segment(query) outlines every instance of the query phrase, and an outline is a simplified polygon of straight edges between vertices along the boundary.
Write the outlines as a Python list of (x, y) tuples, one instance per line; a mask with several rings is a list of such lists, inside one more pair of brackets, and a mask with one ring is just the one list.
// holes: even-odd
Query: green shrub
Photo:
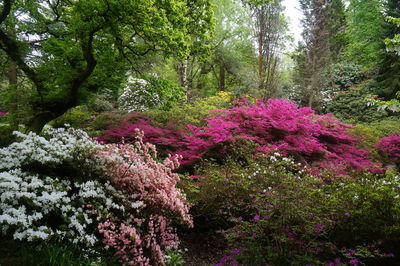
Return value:
[(169, 121), (173, 121), (178, 125), (185, 125), (189, 124), (193, 125), (200, 126), (206, 125), (205, 118), (212, 114), (211, 110), (226, 108), (230, 107), (230, 104), (234, 98), (230, 93), (226, 92), (219, 92), (214, 96), (198, 99), (191, 103), (185, 103), (178, 105), (176, 105), (167, 110), (150, 110), (149, 113), (150, 116), (155, 118), (156, 121), (163, 124), (167, 124)]
[(58, 265), (62, 266), (73, 265), (89, 266), (94, 265), (99, 266), (114, 265), (118, 265), (118, 262), (111, 252), (95, 252), (92, 254), (82, 254), (81, 250), (71, 245), (64, 245), (57, 243), (53, 243), (49, 242), (45, 244), (35, 243), (29, 243), (18, 241), (12, 241), (3, 238), (0, 242), (1, 246), (5, 248), (0, 251), (0, 265), (36, 265)]
[(15, 136), (11, 133), (16, 129), (8, 124), (9, 123), (1, 123), (0, 126), (0, 147), (4, 147), (9, 145), (10, 144), (15, 140)]
[(346, 91), (341, 91), (337, 93), (334, 97), (327, 105), (326, 111), (332, 113), (340, 120), (352, 123), (359, 123), (372, 122), (382, 120), (388, 117), (390, 115), (385, 111), (377, 111), (376, 107), (372, 106), (369, 106), (365, 100), (365, 94), (375, 94), (375, 89), (370, 79), (358, 85), (353, 87)]
[[(236, 250), (236, 255), (229, 255), (221, 260), (225, 263), (229, 260), (235, 260), (241, 265), (303, 265), (307, 264), (318, 265), (326, 265), (330, 263), (351, 264), (357, 261), (369, 265), (390, 261), (392, 256), (398, 256), (396, 248), (400, 243), (400, 229), (398, 225), (400, 221), (400, 181), (398, 173), (389, 173), (385, 176), (379, 177), (366, 173), (356, 179), (346, 179), (330, 184), (324, 184), (322, 180), (311, 176), (281, 175), (280, 179), (271, 180), (263, 186), (258, 186), (258, 192), (252, 194), (253, 213), (252, 217), (241, 216), (236, 218), (234, 226), (225, 231), (231, 250)], [(269, 175), (264, 177), (270, 179)]]
[(91, 129), (98, 131), (106, 129), (110, 126), (115, 125), (115, 123), (122, 120), (122, 118), (126, 113), (127, 112), (117, 110), (113, 110), (115, 111), (104, 112), (96, 116), (96, 117), (92, 122), (90, 125)]
[(112, 93), (102, 93), (104, 94), (99, 94), (87, 105), (89, 110), (95, 112), (103, 112), (110, 111), (114, 109), (116, 104), (116, 100), (114, 100), (111, 94)]
[(219, 265), (296, 265), (328, 265), (329, 263), (346, 264), (357, 262), (369, 264), (392, 262), (392, 252), (397, 252), (393, 247), (400, 245), (400, 174), (394, 171), (379, 175), (368, 173), (361, 173), (347, 177), (329, 176), (319, 178), (306, 174), (307, 170), (301, 165), (294, 163), (292, 159), (283, 157), (277, 153), (271, 156), (251, 156), (252, 142), (234, 143), (225, 162), (203, 161), (198, 167), (194, 176), (188, 177), (180, 183), (187, 195), (194, 205), (192, 209), (195, 225), (199, 229), (220, 230), (228, 241), (230, 254), (220, 260)]
[(78, 128), (85, 128), (89, 123), (92, 119), (93, 114), (89, 112), (85, 106), (78, 106), (70, 110), (60, 117), (52, 121), (52, 126), (57, 128), (60, 127), (64, 127), (65, 124), (69, 124), (71, 127)]
[[(301, 166), (288, 159), (278, 161), (276, 156), (260, 156), (254, 157), (253, 152), (256, 144), (249, 141), (236, 141), (229, 149), (230, 151), (223, 162), (219, 161), (203, 161), (198, 167), (192, 177), (187, 178), (182, 182), (182, 186), (191, 201), (194, 205), (192, 209), (195, 226), (200, 227), (205, 225), (211, 230), (223, 228), (227, 228), (233, 225), (233, 218), (241, 216), (249, 219), (255, 213), (257, 208), (254, 204), (254, 196), (258, 194), (261, 187), (269, 187), (283, 176), (287, 175), (292, 176), (296, 174), (303, 175), (304, 171)], [(265, 169), (261, 169), (261, 165), (265, 166)]]

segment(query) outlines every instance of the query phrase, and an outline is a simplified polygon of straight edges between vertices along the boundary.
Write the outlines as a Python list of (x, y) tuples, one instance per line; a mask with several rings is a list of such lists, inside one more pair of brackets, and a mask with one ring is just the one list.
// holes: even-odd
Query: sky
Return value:
[(298, 41), (301, 40), (301, 35), (302, 29), (300, 19), (301, 21), (302, 15), (302, 14), (300, 10), (300, 6), (298, 0), (283, 0), (283, 4), (286, 8), (285, 13), (286, 15), (289, 19), (289, 27), (291, 34), (294, 38), (295, 40), (294, 44), (297, 44)]

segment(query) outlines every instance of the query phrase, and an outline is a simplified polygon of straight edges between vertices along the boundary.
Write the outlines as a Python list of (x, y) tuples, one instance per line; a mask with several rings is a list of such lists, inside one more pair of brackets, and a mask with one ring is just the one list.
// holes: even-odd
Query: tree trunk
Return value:
[(65, 113), (71, 108), (75, 106), (69, 105), (64, 105), (61, 109), (59, 105), (57, 109), (50, 110), (50, 109), (39, 111), (33, 114), (32, 118), (30, 119), (26, 125), (25, 131), (28, 132), (32, 131), (38, 134), (39, 134), (47, 123), (59, 117)]
[(187, 73), (188, 65), (188, 58), (185, 58), (185, 59), (179, 62), (178, 65), (178, 69), (180, 86), (184, 88), (187, 95), (188, 91)]
[(262, 90), (264, 86), (264, 78), (263, 53), (263, 34), (262, 29), (260, 29), (258, 41), (258, 68), (259, 82), (258, 86), (260, 90)]
[(53, 119), (45, 119), (47, 118), (39, 115), (38, 116), (34, 116), (26, 126), (25, 131), (26, 133), (31, 132), (33, 132), (37, 134), (41, 133), (41, 132), (46, 124)]
[(225, 65), (223, 61), (221, 61), (220, 64), (219, 82), (219, 91), (224, 91), (225, 89), (225, 73), (226, 73), (225, 69)]
[(8, 73), (9, 81), (9, 85), (14, 86), (18, 85), (17, 84), (17, 66), (16, 62), (11, 60), (9, 66)]

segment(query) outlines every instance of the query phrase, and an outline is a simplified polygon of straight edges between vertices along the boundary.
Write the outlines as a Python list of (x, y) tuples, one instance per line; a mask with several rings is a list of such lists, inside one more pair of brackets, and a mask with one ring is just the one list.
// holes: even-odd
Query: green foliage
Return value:
[(29, 243), (17, 241), (13, 241), (3, 238), (1, 242), (0, 242), (3, 248), (0, 251), (0, 265), (14, 265), (41, 266), (48, 265), (61, 266), (76, 265), (89, 266), (94, 265), (98, 266), (115, 265), (119, 265), (111, 253), (102, 251), (101, 253), (97, 252), (93, 254), (84, 254), (81, 249), (75, 246), (50, 243), (46, 243), (45, 245), (36, 243)]
[[(132, 1), (134, 0), (112, 1), (62, 1), (50, 2), (42, 0), (32, 1), (16, 1), (6, 0), (5, 3), (11, 5), (11, 10), (4, 9), (5, 22), (0, 25), (1, 36), (0, 41), (2, 50), (17, 63), (19, 68), (29, 80), (32, 95), (28, 105), (33, 116), (30, 120), (28, 130), (40, 131), (47, 122), (56, 118), (71, 108), (86, 101), (92, 93), (107, 89), (116, 90), (122, 82), (130, 64), (134, 64), (144, 55), (161, 51), (167, 56), (172, 55), (180, 58), (188, 56), (190, 46), (194, 43), (200, 49), (198, 42), (203, 42), (208, 38), (212, 14), (208, 0), (190, 1), (176, 0)], [(15, 38), (21, 36), (35, 36), (35, 40), (31, 42), (27, 39)], [(9, 34), (8, 24), (13, 24), (16, 34)], [(12, 15), (24, 13), (24, 18), (18, 17), (13, 20)], [(35, 64), (27, 64), (28, 60)]]
[(155, 77), (151, 76), (142, 77), (150, 83), (149, 90), (155, 93), (160, 96), (160, 102), (163, 104), (158, 108), (165, 110), (167, 110), (171, 108), (184, 100), (186, 96), (185, 95), (184, 89), (178, 86), (170, 81)]
[[(356, 260), (367, 265), (381, 263), (392, 256), (391, 252), (398, 252), (394, 249), (400, 242), (400, 229), (397, 225), (400, 221), (400, 180), (398, 172), (389, 172), (385, 175), (379, 176), (366, 173), (347, 179), (334, 179), (328, 184), (317, 178), (302, 174), (298, 171), (289, 172), (293, 167), (287, 159), (283, 163), (281, 157), (276, 160), (258, 160), (258, 166), (240, 178), (246, 183), (253, 183), (254, 188), (245, 196), (232, 189), (234, 195), (228, 195), (226, 205), (232, 204), (230, 210), (240, 206), (235, 196), (248, 203), (246, 211), (229, 212), (233, 226), (225, 231), (231, 249), (237, 250), (235, 255), (231, 255), (220, 260), (226, 262), (228, 258), (240, 265), (326, 265), (334, 261), (346, 264)], [(219, 207), (213, 196), (222, 190), (221, 197), (226, 196), (222, 186), (215, 183), (215, 191), (209, 200)], [(231, 186), (230, 182), (225, 180), (227, 186)]]
[(65, 123), (75, 128), (85, 128), (91, 122), (93, 114), (89, 112), (85, 106), (78, 106), (70, 110), (60, 117), (53, 121), (52, 126), (55, 127), (64, 127)]
[(115, 110), (116, 111), (104, 112), (102, 113), (96, 116), (96, 117), (90, 125), (91, 128), (96, 131), (107, 129), (110, 126), (115, 125), (115, 123), (121, 120), (123, 115), (127, 114), (126, 113), (121, 111)]
[(377, 68), (381, 60), (384, 50), (382, 39), (385, 29), (382, 5), (380, 0), (366, 0), (362, 1), (354, 0), (350, 0), (349, 5), (347, 10), (348, 20), (347, 39), (348, 37), (349, 42), (345, 49), (344, 56), (347, 60), (361, 66), (363, 70), (369, 70), (373, 68)]
[(331, 102), (332, 100), (338, 93), (348, 91), (352, 87), (360, 83), (367, 78), (367, 74), (365, 72), (361, 72), (360, 66), (349, 63), (338, 63), (329, 66), (323, 73), (323, 84), (322, 93), (324, 98), (323, 99), (325, 106)]
[(278, 182), (284, 176), (303, 175), (304, 169), (290, 160), (277, 160), (278, 155), (269, 157), (265, 156), (260, 156), (254, 157), (254, 152), (255, 144), (249, 141), (237, 141), (229, 147), (229, 153), (226, 159), (222, 162), (205, 161), (200, 164), (195, 172), (193, 179), (185, 179), (182, 185), (188, 197), (194, 204), (192, 211), (194, 218), (195, 226), (200, 227), (205, 226), (209, 229), (215, 229), (228, 228), (234, 224), (234, 218), (238, 217), (249, 218), (256, 212), (258, 207), (254, 202), (254, 198), (260, 190), (262, 188), (267, 190), (274, 182)]
[(274, 1), (272, 0), (246, 0), (242, 1), (249, 5), (258, 6), (260, 6), (272, 3)]
[(9, 145), (10, 144), (15, 140), (15, 136), (11, 133), (17, 128), (15, 128), (11, 126), (7, 123), (1, 123), (0, 126), (0, 147), (4, 147)]
[[(393, 38), (392, 39), (386, 38), (385, 41), (387, 51), (392, 52), (396, 52), (399, 56), (400, 54), (400, 34), (395, 34)], [(394, 18), (389, 16), (387, 17), (386, 18), (386, 22), (387, 21), (398, 26), (399, 28), (400, 24), (400, 18)]]
[(378, 111), (385, 110), (386, 110), (397, 113), (400, 111), (400, 102), (399, 100), (400, 96), (400, 92), (399, 90), (396, 94), (397, 99), (395, 98), (388, 100), (380, 100), (378, 96), (371, 97), (371, 95), (367, 95), (365, 99), (367, 105), (372, 106), (376, 106)]
[(386, 158), (383, 157), (378, 151), (374, 145), (383, 137), (387, 137), (392, 133), (400, 132), (400, 120), (382, 120), (380, 121), (376, 121), (368, 123), (360, 124), (356, 124), (355, 128), (350, 130), (352, 135), (361, 139), (360, 146), (360, 148), (365, 149), (371, 152), (371, 157), (379, 161), (383, 162), (387, 162)]
[(360, 66), (349, 63), (338, 63), (330, 66), (330, 71), (326, 71), (327, 78), (326, 85), (328, 86), (325, 90), (334, 92), (345, 91), (351, 87), (362, 82), (367, 76), (365, 72), (361, 72)]
[(99, 93), (95, 95), (87, 105), (88, 110), (95, 112), (103, 112), (110, 111), (114, 109), (116, 105), (116, 93), (115, 93), (111, 90), (107, 90), (102, 93)]
[(353, 123), (358, 123), (379, 121), (389, 116), (386, 111), (381, 111), (377, 112), (375, 107), (367, 105), (364, 99), (366, 94), (370, 94), (374, 95), (376, 90), (373, 81), (369, 80), (351, 88), (347, 91), (342, 91), (335, 95), (333, 99), (328, 103), (326, 108), (327, 112), (333, 113), (339, 120), (346, 121)]
[(198, 99), (191, 103), (185, 103), (178, 105), (173, 106), (170, 110), (150, 110), (149, 113), (150, 116), (155, 118), (156, 121), (166, 125), (169, 120), (181, 126), (188, 124), (200, 126), (206, 123), (204, 119), (208, 116), (212, 114), (212, 110), (218, 109), (225, 108), (229, 107), (233, 99), (234, 98), (232, 94), (225, 92), (220, 92), (213, 96), (207, 97), (202, 99)]
[[(382, 88), (378, 95), (385, 98), (385, 100), (390, 100), (396, 98), (396, 94), (399, 90), (400, 84), (400, 62), (398, 53), (390, 52), (385, 52), (381, 57), (382, 62), (379, 67), (379, 74), (377, 80)], [(383, 34), (382, 39), (393, 39), (394, 42), (397, 40), (400, 33), (400, 27), (394, 23), (398, 22), (395, 18), (400, 18), (400, 6), (397, 0), (388, 0), (384, 1), (385, 15), (395, 19), (388, 19), (391, 21), (385, 23), (385, 28)], [(389, 49), (396, 49), (396, 44), (389, 41), (389, 45)], [(390, 46), (392, 44), (395, 46)]]
[(185, 261), (183, 258), (183, 252), (180, 250), (175, 251), (170, 249), (167, 249), (166, 252), (166, 258), (165, 258), (167, 266), (175, 266), (182, 265), (186, 262)]

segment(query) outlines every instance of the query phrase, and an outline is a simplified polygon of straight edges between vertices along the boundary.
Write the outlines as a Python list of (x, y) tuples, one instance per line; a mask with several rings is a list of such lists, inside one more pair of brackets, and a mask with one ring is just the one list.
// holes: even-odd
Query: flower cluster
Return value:
[(90, 139), (86, 132), (70, 128), (66, 129), (62, 128), (54, 129), (51, 128), (44, 132), (44, 136), (40, 136), (32, 132), (25, 134), (18, 132), (13, 133), (21, 140), (18, 142), (14, 142), (9, 146), (0, 150), (0, 170), (7, 170), (24, 167), (33, 164), (39, 164), (48, 167), (51, 165), (59, 165), (67, 161), (85, 161), (88, 155), (101, 147)]
[(121, 110), (125, 110), (130, 112), (135, 111), (144, 111), (151, 107), (160, 105), (161, 103), (159, 95), (152, 92), (148, 90), (150, 83), (143, 79), (129, 77), (127, 84), (123, 92), (118, 99), (118, 104)]
[(178, 178), (172, 171), (178, 164), (177, 159), (167, 159), (162, 163), (156, 162), (154, 146), (142, 143), (142, 135), (138, 132), (136, 145), (102, 145), (90, 139), (84, 131), (68, 128), (66, 129), (48, 129), (41, 137), (33, 133), (26, 134), (16, 133), (20, 141), (0, 150), (0, 223), (1, 233), (16, 240), (27, 241), (50, 241), (68, 243), (79, 247), (88, 252), (94, 252), (95, 248), (112, 248), (123, 263), (131, 261), (137, 257), (142, 259), (139, 265), (163, 265), (167, 249), (176, 249), (179, 242), (170, 221), (175, 218), (188, 225), (192, 223), (185, 197), (175, 186)]
[(185, 98), (185, 94), (183, 89), (168, 81), (152, 76), (145, 76), (142, 78), (134, 78), (130, 76), (128, 79), (127, 84), (118, 100), (119, 108), (130, 112), (135, 111), (145, 111), (151, 108), (169, 108), (179, 101)]

